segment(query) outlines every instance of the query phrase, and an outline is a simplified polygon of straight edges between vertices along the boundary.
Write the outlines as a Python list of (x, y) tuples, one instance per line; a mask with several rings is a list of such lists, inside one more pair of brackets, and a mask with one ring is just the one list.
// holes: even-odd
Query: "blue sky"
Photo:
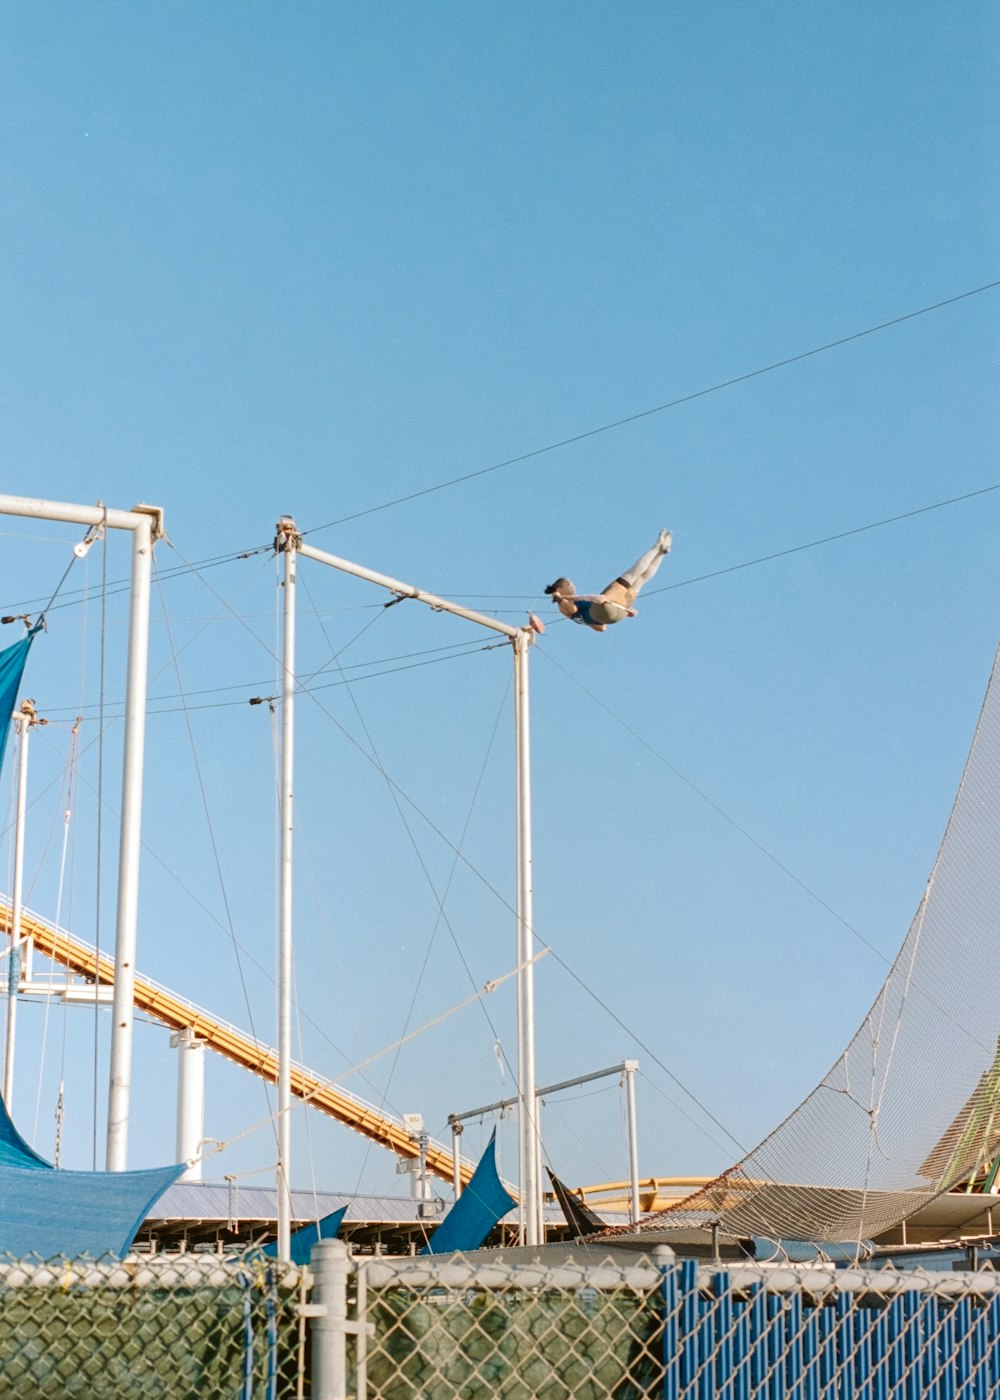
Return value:
[[(641, 1171), (662, 1174), (719, 1170), (765, 1133), (824, 1074), (875, 995), (891, 957), (917, 904), (949, 811), (997, 643), (999, 491), (731, 573), (719, 571), (997, 484), (997, 294), (991, 290), (800, 362), (410, 502), (371, 508), (599, 428), (997, 280), (996, 20), (985, 3), (909, 7), (651, 4), (95, 4), (7, 4), (1, 19), (0, 444), (8, 493), (165, 508), (171, 543), (157, 552), (161, 570), (266, 544), (285, 512), (321, 547), (518, 621), (533, 606), (552, 622), (532, 662), (537, 931), (581, 981), (549, 959), (537, 971), (541, 1083), (638, 1057)], [(462, 850), (506, 899), (513, 891), (509, 659), (502, 648), (357, 682), (300, 704), (298, 974), (306, 1060), (338, 1074), (513, 966), (513, 920), (480, 878), (460, 867), (434, 930), (453, 857), (418, 816), (407, 833), (383, 781), (336, 725), (374, 748), (397, 784)], [(274, 690), (275, 566), (263, 555), (166, 581), (154, 604), (151, 693), (191, 697), (150, 718), (140, 969), (236, 1022), (273, 1035), (273, 987), (245, 960), (248, 1009), (229, 931), (261, 965), (273, 963), (273, 745), (269, 714), (244, 700)], [(495, 1034), (513, 1057), (513, 997), (498, 992), (488, 1011), (466, 1010), (348, 1084), (444, 1131), (447, 1114), (512, 1092), (492, 1050)], [(384, 613), (368, 587), (303, 565), (302, 667), (382, 660), (480, 638), (463, 624), (404, 605)], [(58, 1049), (66, 1035), (68, 1165), (91, 1160), (94, 1033), (84, 1014), (28, 1006), (21, 1018), (17, 1118), (49, 1152)], [(93, 550), (35, 649), (27, 689), (55, 721), (98, 703), (102, 556)], [(541, 589), (559, 573), (598, 589), (652, 542), (661, 524), (674, 528), (675, 549), (634, 620), (601, 636), (558, 622)], [(554, 1167), (575, 1183), (624, 1173), (619, 1102), (613, 1089), (550, 1107), (545, 1136)], [(296, 1122), (297, 1181), (338, 1189), (395, 1187), (391, 1160), (316, 1119)], [(66, 727), (53, 723), (33, 748), (32, 905), (54, 912)], [(164, 1161), (173, 1151), (173, 1064), (162, 1031), (139, 1027), (133, 1162)], [(3, 522), (3, 610), (52, 591), (79, 531)], [(93, 938), (98, 711), (89, 709), (63, 921)], [(267, 1113), (261, 1090), (235, 1070), (209, 1068), (207, 1133), (227, 1139)], [(274, 1146), (259, 1132), (213, 1160), (211, 1175), (267, 1167)], [(121, 596), (108, 597), (106, 713), (120, 696)], [(111, 937), (114, 821), (104, 820), (103, 941)], [(118, 726), (108, 720), (104, 786), (115, 793)], [(682, 1096), (653, 1055), (727, 1128), (729, 1140)], [(110, 541), (107, 578), (125, 575), (123, 542)]]

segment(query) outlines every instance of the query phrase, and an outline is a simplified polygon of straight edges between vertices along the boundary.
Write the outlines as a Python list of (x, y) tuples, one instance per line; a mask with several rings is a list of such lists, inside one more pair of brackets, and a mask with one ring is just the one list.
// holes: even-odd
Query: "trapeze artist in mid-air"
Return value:
[(639, 591), (654, 575), (671, 547), (672, 534), (664, 529), (660, 533), (656, 544), (620, 575), (599, 594), (589, 595), (576, 595), (573, 583), (563, 576), (544, 589), (551, 596), (563, 615), (573, 621), (602, 632), (610, 625), (636, 615), (634, 603)]

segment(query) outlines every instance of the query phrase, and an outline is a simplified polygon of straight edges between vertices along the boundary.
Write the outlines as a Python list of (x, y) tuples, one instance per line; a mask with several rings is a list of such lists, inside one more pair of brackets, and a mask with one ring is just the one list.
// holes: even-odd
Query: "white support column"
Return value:
[(123, 773), (123, 791), (119, 856), (114, 999), (106, 1158), (108, 1170), (123, 1170), (126, 1166), (132, 1055), (132, 1036), (139, 859), (141, 847), (141, 797), (147, 678), (149, 593), (153, 541), (163, 536), (163, 511), (158, 507), (139, 505), (128, 511), (0, 494), (0, 514), (85, 525), (93, 529), (123, 529), (133, 534)]
[(637, 1060), (626, 1060), (623, 1065), (626, 1096), (630, 1183), (630, 1215), (632, 1224), (637, 1224), (640, 1214), (636, 1108), (635, 1095), (635, 1074), (639, 1067)]
[(463, 1130), (462, 1123), (453, 1119), (451, 1123), (452, 1143), (453, 1187), (454, 1197), (457, 1202), (462, 1191), (460, 1151), (461, 1137)]
[(291, 1068), (292, 1046), (293, 914), (294, 730), (295, 676), (295, 608), (296, 554), (302, 541), (290, 517), (282, 517), (278, 524), (275, 549), (284, 556), (281, 757), (279, 808), (280, 848), (278, 965), (278, 1039), (277, 1122), (278, 1158), (276, 1178), (277, 1202), (277, 1249), (279, 1259), (287, 1260), (290, 1256), (291, 1212)]
[(188, 1028), (170, 1035), (170, 1045), (178, 1051), (176, 1160), (190, 1163), (179, 1180), (199, 1182), (202, 1178), (202, 1162), (198, 1160), (204, 1138), (205, 1066), (205, 1041), (198, 1038), (193, 1029)]
[(24, 848), (29, 734), (35, 719), (34, 702), (26, 700), (12, 718), (18, 740), (18, 766), (10, 946), (7, 983), (7, 1016), (3, 1084), (3, 1097), (8, 1113), (12, 1112), (16, 1034), (16, 1021), (21, 971), (23, 882)]
[(153, 519), (147, 515), (139, 516), (132, 535), (132, 563), (127, 668), (114, 986), (109, 1082), (106, 1165), (108, 1171), (125, 1171), (127, 1164), (133, 1050), (134, 993), (141, 838), (141, 817), (148, 660), (148, 635), (153, 532)]
[(519, 1130), (520, 1210), (524, 1243), (530, 1246), (541, 1243), (541, 1194), (538, 1173), (538, 1145), (534, 1032), (533, 965), (530, 960), (533, 953), (532, 868), (528, 662), (530, 634), (522, 632), (513, 639), (514, 661), (516, 779), (516, 865), (517, 887), (516, 907), (517, 1015)]

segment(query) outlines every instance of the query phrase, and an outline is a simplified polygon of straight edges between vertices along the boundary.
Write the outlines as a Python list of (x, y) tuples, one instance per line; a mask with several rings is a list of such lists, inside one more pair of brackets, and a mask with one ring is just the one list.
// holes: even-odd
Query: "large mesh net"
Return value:
[(930, 880), (900, 951), (865, 1021), (818, 1087), (746, 1158), (682, 1203), (644, 1221), (640, 1230), (717, 1225), (727, 1234), (839, 1241), (858, 1240), (884, 1232), (951, 1187), (985, 1173), (1000, 1150), (1000, 981), (997, 974), (1000, 916), (1000, 658), (998, 653), (963, 776)]

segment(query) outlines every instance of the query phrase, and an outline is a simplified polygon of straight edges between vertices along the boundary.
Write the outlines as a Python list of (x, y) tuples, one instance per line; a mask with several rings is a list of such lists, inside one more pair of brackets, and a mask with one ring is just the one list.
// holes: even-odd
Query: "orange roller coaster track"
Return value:
[[(277, 1082), (278, 1052), (159, 984), (136, 975), (134, 991), (134, 1006), (172, 1031), (192, 1030), (211, 1050), (272, 1084)], [(291, 1094), (401, 1157), (416, 1159), (419, 1148), (401, 1123), (304, 1066), (291, 1065)], [(30, 939), (39, 953), (93, 984), (108, 986), (114, 985), (114, 960), (67, 932), (53, 926), (36, 915), (22, 911), (22, 939)], [(430, 1141), (427, 1150), (427, 1170), (450, 1184), (453, 1179), (453, 1156), (443, 1145)], [(0, 933), (10, 934), (11, 912), (9, 904), (0, 899)], [(464, 1187), (471, 1178), (475, 1165), (460, 1159), (459, 1174)]]

